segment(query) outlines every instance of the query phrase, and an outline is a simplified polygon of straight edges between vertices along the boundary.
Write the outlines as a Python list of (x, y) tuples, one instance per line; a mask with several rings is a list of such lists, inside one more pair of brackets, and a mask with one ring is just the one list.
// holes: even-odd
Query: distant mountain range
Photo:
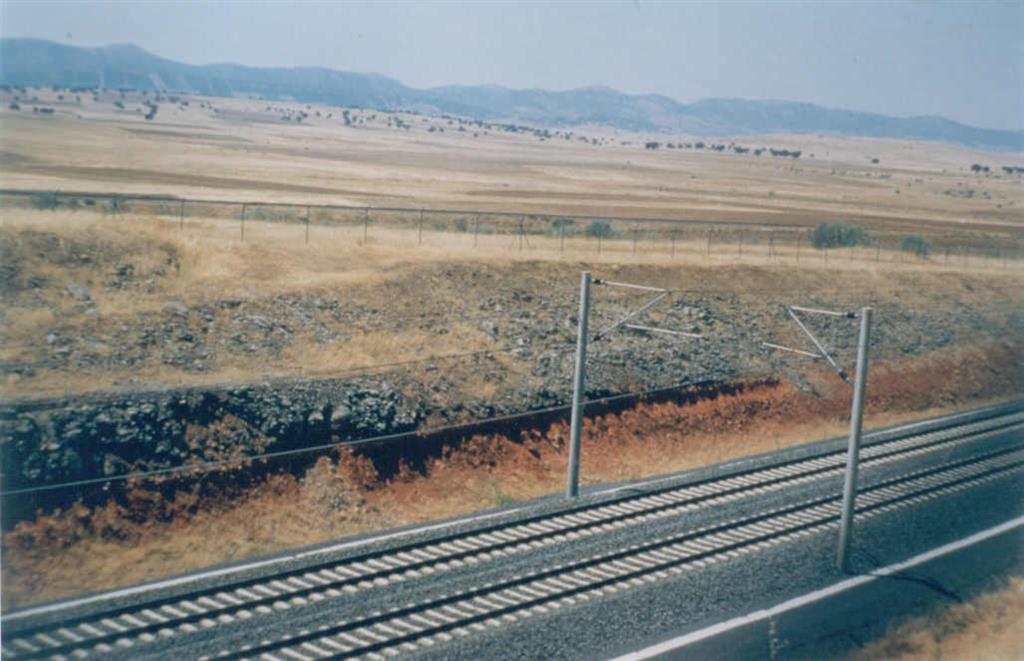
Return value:
[(16, 86), (98, 87), (181, 92), (210, 96), (253, 97), (385, 110), (410, 110), (425, 113), (444, 113), (491, 121), (516, 121), (547, 126), (598, 124), (635, 131), (674, 133), (708, 137), (779, 132), (792, 133), (825, 133), (852, 136), (942, 141), (990, 149), (1024, 150), (1024, 132), (976, 128), (937, 116), (901, 118), (821, 107), (810, 103), (732, 99), (711, 99), (685, 104), (661, 95), (630, 95), (598, 86), (565, 91), (515, 90), (493, 85), (440, 87), (416, 90), (386, 76), (345, 72), (323, 68), (255, 68), (232, 64), (189, 65), (162, 58), (133, 45), (115, 45), (99, 48), (79, 48), (37, 39), (4, 39), (0, 41), (0, 82)]

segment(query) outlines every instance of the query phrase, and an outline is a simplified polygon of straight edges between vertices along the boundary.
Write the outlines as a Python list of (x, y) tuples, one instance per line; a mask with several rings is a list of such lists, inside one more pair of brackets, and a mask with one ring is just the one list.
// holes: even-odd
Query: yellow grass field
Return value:
[[(824, 251), (780, 246), (770, 255), (763, 246), (747, 246), (738, 254), (736, 244), (690, 241), (633, 244), (626, 236), (597, 243), (591, 238), (530, 237), (521, 248), (516, 237), (374, 227), (365, 235), (360, 226), (314, 226), (308, 245), (301, 225), (247, 220), (245, 241), (241, 240), (237, 220), (189, 217), (182, 226), (174, 218), (77, 210), (31, 210), (0, 207), (0, 235), (10, 267), (25, 270), (19, 278), (43, 282), (42, 286), (3, 293), (1, 362), (48, 350), (47, 333), (101, 337), (110, 329), (160, 315), (169, 304), (214, 305), (223, 300), (265, 301), (277, 296), (343, 294), (347, 304), (372, 306), (391, 301), (382, 314), (393, 321), (386, 327), (353, 335), (343, 342), (322, 343), (301, 332), (279, 356), (235, 355), (212, 370), (192, 373), (157, 362), (140, 363), (127, 370), (56, 369), (39, 371), (30, 377), (9, 376), (4, 388), (17, 396), (72, 393), (117, 386), (128, 376), (155, 385), (194, 385), (233, 382), (272, 375), (303, 378), (345, 375), (345, 371), (378, 364), (501, 348), (502, 343), (484, 336), (474, 324), (452, 321), (445, 335), (417, 330), (406, 318), (473, 315), (479, 300), (465, 296), (467, 287), (444, 276), (450, 264), (500, 275), (505, 287), (549, 286), (572, 298), (579, 269), (590, 269), (607, 277), (634, 277), (650, 284), (694, 291), (731, 292), (754, 305), (817, 296), (900, 302), (909, 309), (931, 307), (937, 312), (950, 304), (946, 293), (960, 290), (966, 304), (989, 311), (1019, 304), (1024, 262), (969, 258), (920, 260), (895, 251), (864, 248)], [(109, 287), (112, 269), (129, 262), (136, 271), (161, 273), (147, 289)], [(84, 310), (64, 289), (72, 281), (91, 291), (90, 309)], [(61, 255), (37, 253), (42, 240), (60, 246)], [(529, 366), (502, 357), (506, 367), (528, 371)]]
[[(355, 110), (351, 127), (340, 122), (340, 108), (225, 98), (190, 98), (187, 106), (164, 102), (154, 121), (145, 121), (138, 109), (144, 97), (130, 92), (116, 109), (116, 91), (59, 100), (48, 90), (31, 90), (38, 102), (57, 109), (53, 116), (8, 110), (6, 96), (0, 94), (0, 178), (5, 188), (165, 194), (191, 198), (241, 199), (250, 201), (392, 206), (797, 224), (840, 218), (868, 223), (1020, 232), (1024, 227), (1024, 187), (1019, 174), (1004, 175), (997, 166), (1024, 163), (1020, 153), (989, 153), (933, 143), (804, 135), (737, 136), (708, 142), (803, 150), (799, 159), (662, 148), (651, 152), (640, 147), (645, 139), (683, 142), (683, 137), (636, 135), (595, 127), (579, 127), (574, 134), (601, 141), (598, 145), (575, 140), (541, 140), (533, 135), (456, 124), (449, 119)], [(285, 110), (310, 113), (302, 124), (281, 120)], [(969, 170), (972, 163), (991, 164), (993, 173), (978, 176)], [(407, 131), (392, 126), (393, 116), (410, 125)]]
[[(774, 374), (781, 381), (756, 392), (686, 405), (645, 405), (587, 423), (586, 480), (613, 481), (678, 470), (843, 432), (848, 391), (827, 368), (766, 355), (759, 340), (793, 331), (782, 304), (812, 302), (849, 309), (872, 304), (890, 312), (874, 362), (870, 424), (877, 425), (1011, 397), (1021, 389), (1020, 329), (1013, 326), (1024, 303), (1024, 186), (1020, 175), (1005, 175), (999, 166), (1024, 164), (1024, 154), (982, 152), (946, 145), (814, 135), (737, 136), (717, 143), (802, 150), (800, 159), (673, 148), (643, 149), (644, 140), (683, 142), (686, 136), (648, 136), (580, 126), (569, 141), (444, 118), (349, 109), (350, 126), (339, 120), (343, 109), (242, 99), (196, 98), (162, 103), (153, 121), (143, 120), (141, 94), (104, 91), (59, 99), (50, 90), (30, 90), (36, 100), (13, 112), (0, 92), (0, 190), (79, 192), (74, 204), (49, 205), (0, 193), (0, 397), (16, 407), (23, 400), (193, 386), (350, 375), (369, 365), (437, 361), (388, 378), (426, 396), (431, 416), (475, 399), (489, 404), (523, 391), (562, 387), (560, 363), (540, 374), (541, 358), (570, 358), (579, 273), (679, 290), (664, 318), (683, 319), (691, 306), (710, 311), (705, 325), (720, 347), (689, 362), (690, 348), (631, 336), (620, 340), (639, 370), (615, 372), (617, 390), (641, 389), (653, 363), (679, 359), (679, 376), (692, 377), (705, 357), (736, 368), (726, 379)], [(558, 423), (527, 439), (490, 436), (455, 449), (422, 470), (354, 479), (349, 454), (324, 454), (316, 464), (262, 479), (245, 493), (167, 498), (142, 488), (99, 505), (71, 503), (23, 521), (3, 534), (4, 608), (130, 583), (365, 531), (459, 514), (557, 491), (563, 482), (565, 424)], [(526, 236), (504, 229), (477, 234), (453, 215), (432, 215), (421, 232), (413, 215), (387, 220), (380, 207), (509, 213), (623, 217), (614, 235), (600, 240), (580, 230), (563, 237), (539, 227)], [(373, 206), (373, 223), (360, 224), (357, 210), (340, 219), (321, 209), (308, 227), (265, 208), (241, 219), (239, 206), (193, 205), (182, 219), (163, 201), (106, 209), (100, 193), (276, 204)], [(792, 241), (769, 244), (771, 233), (841, 219), (895, 239), (882, 245), (821, 252)], [(694, 220), (730, 228), (709, 242), (703, 232), (632, 231), (636, 219)], [(918, 232), (934, 239), (936, 247), (983, 246), (990, 250), (916, 257), (899, 250), (899, 237)], [(630, 303), (604, 289), (595, 297), (595, 327)], [(442, 362), (446, 355), (493, 351), (485, 362)], [(56, 108), (53, 115), (32, 114), (31, 103)], [(971, 173), (974, 162), (991, 166), (989, 175)]]

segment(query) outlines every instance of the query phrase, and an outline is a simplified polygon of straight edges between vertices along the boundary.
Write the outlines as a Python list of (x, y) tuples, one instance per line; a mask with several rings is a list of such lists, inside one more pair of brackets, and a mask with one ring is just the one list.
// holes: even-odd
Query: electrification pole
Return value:
[(585, 394), (585, 368), (588, 330), (589, 298), (591, 279), (590, 272), (583, 272), (581, 280), (577, 346), (576, 350), (571, 419), (569, 455), (568, 459), (566, 496), (575, 499), (578, 495), (580, 447), (583, 412), (583, 401)]
[(851, 540), (856, 501), (859, 453), (868, 365), (868, 349), (872, 308), (863, 308), (860, 313), (861, 320), (853, 398), (852, 403), (849, 439), (842, 508), (836, 562), (837, 568), (842, 572), (846, 572), (850, 563), (848, 557)]

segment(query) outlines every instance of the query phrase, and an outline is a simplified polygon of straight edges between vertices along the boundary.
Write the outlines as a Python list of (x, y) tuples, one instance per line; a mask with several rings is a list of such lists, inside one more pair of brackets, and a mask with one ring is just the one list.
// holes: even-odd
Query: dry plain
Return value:
[[(234, 215), (161, 213), (5, 202), (0, 209), (3, 399), (14, 404), (156, 389), (375, 375), (419, 402), (423, 424), (471, 418), (493, 405), (506, 412), (538, 403), (537, 392), (566, 396), (578, 271), (676, 289), (670, 308), (653, 311), (651, 321), (713, 335), (716, 341), (699, 346), (640, 336), (621, 337), (596, 353), (593, 384), (601, 392), (620, 392), (703, 377), (749, 384), (748, 390), (696, 402), (665, 402), (591, 420), (592, 451), (583, 458), (587, 481), (618, 480), (706, 463), (842, 432), (846, 392), (822, 366), (790, 361), (759, 349), (762, 339), (800, 342), (781, 309), (789, 301), (852, 308), (871, 304), (881, 312), (871, 421), (876, 424), (1008, 397), (1022, 391), (1023, 263), (980, 256), (918, 258), (870, 247), (833, 252), (706, 243), (699, 237), (637, 241), (622, 233), (596, 245), (593, 237), (481, 235), (431, 224), (421, 236), (415, 229), (326, 222), (314, 225), (308, 244), (301, 225), (251, 217), (243, 241)], [(999, 167), (1024, 164), (1022, 154), (985, 153), (947, 145), (816, 136), (741, 136), (709, 142), (801, 150), (799, 159), (676, 148), (643, 149), (645, 140), (693, 144), (695, 138), (626, 134), (595, 126), (551, 131), (552, 137), (453, 119), (245, 99), (193, 98), (162, 101), (153, 121), (143, 119), (141, 94), (30, 91), (19, 112), (0, 105), (0, 174), (3, 189), (172, 196), (203, 199), (694, 220), (767, 227), (840, 220), (863, 224), (870, 232), (923, 233), (940, 245), (962, 242), (1018, 248), (1024, 229), (1024, 185)], [(4, 607), (132, 582), (347, 534), (464, 512), (557, 491), (564, 465), (564, 424), (460, 439), (429, 462), (386, 470), (362, 456), (340, 453), (269, 476), (245, 489), (138, 484), (103, 503), (60, 502), (15, 525), (4, 521)], [(190, 439), (230, 441), (245, 424), (223, 418), (192, 428)], [(640, 300), (601, 292), (594, 318), (606, 324)], [(852, 339), (847, 328), (822, 329), (847, 363)], [(409, 361), (421, 366), (399, 370), (368, 367)], [(446, 356), (478, 352), (487, 356), (447, 362)], [(54, 114), (31, 113), (32, 105), (56, 108)], [(988, 175), (971, 172), (974, 162), (990, 166)], [(126, 468), (155, 466), (140, 459)]]
[[(1024, 156), (1018, 153), (990, 153), (933, 143), (795, 135), (738, 136), (705, 142), (801, 150), (799, 159), (665, 147), (699, 141), (689, 136), (640, 135), (596, 127), (569, 128), (545, 139), (523, 128), (511, 132), (496, 124), (481, 126), (455, 119), (243, 99), (189, 98), (187, 106), (163, 101), (153, 121), (143, 120), (141, 104), (154, 97), (101, 91), (96, 97), (31, 89), (18, 112), (8, 109), (10, 93), (1, 94), (0, 175), (8, 188), (171, 194), (176, 196), (257, 201), (494, 210), (541, 213), (810, 224), (833, 218), (882, 222), (1023, 229), (1024, 197), (1020, 174), (1004, 175), (999, 166), (1021, 166)], [(30, 104), (55, 108), (53, 115), (31, 114)], [(977, 162), (992, 167), (988, 175), (973, 174), (969, 167)], [(657, 151), (642, 148), (649, 139), (663, 143)], [(342, 112), (349, 112), (349, 126), (342, 121)]]

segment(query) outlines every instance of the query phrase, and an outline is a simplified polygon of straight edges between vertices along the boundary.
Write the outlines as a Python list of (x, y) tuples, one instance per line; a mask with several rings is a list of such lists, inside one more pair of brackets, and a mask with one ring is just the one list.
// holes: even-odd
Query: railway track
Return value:
[[(187, 595), (144, 600), (140, 603), (66, 618), (54, 623), (39, 622), (32, 609), (4, 617), (5, 636), (0, 651), (5, 659), (79, 657), (130, 649), (142, 652), (148, 642), (269, 615), (295, 607), (373, 590), (468, 565), (474, 565), (652, 521), (763, 494), (841, 473), (845, 453), (833, 451), (682, 485), (671, 485), (637, 494), (632, 493), (562, 511), (450, 534), (433, 540), (367, 553), (356, 557), (193, 592)], [(1017, 407), (991, 416), (908, 436), (878, 436), (862, 450), (863, 466), (870, 468), (924, 454), (980, 442), (993, 435), (1024, 428), (1024, 412)]]
[[(661, 539), (505, 581), (362, 618), (345, 621), (274, 640), (223, 651), (212, 658), (282, 660), (357, 657), (384, 659), (405, 652), (413, 652), (488, 628), (500, 626), (590, 599), (643, 585), (827, 529), (837, 528), (841, 503), (840, 497), (814, 499), (781, 509)], [(864, 491), (856, 513), (861, 519), (969, 488), (1024, 469), (1024, 445), (902, 476)]]

